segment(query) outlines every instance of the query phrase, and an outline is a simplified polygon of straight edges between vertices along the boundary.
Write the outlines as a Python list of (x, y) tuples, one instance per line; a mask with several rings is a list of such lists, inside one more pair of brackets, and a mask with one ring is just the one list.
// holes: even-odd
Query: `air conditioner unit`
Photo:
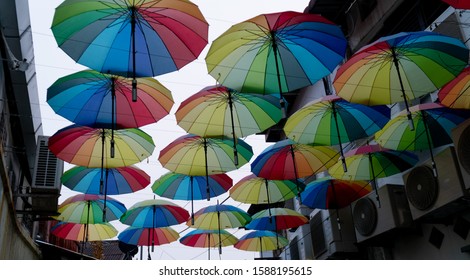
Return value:
[(351, 204), (354, 224), (357, 242), (359, 243), (386, 232), (393, 229), (400, 228), (406, 228), (411, 227), (413, 223), (405, 193), (404, 186), (388, 184), (378, 188), (378, 195), (379, 199), (377, 201), (375, 191), (366, 196), (357, 200)]
[(444, 218), (466, 206), (458, 202), (463, 198), (468, 197), (468, 190), (465, 189), (460, 167), (455, 150), (454, 146), (449, 146), (434, 155), (434, 159), (437, 171), (437, 179), (434, 175), (430, 159), (412, 169), (403, 176), (406, 194), (408, 199), (412, 216), (414, 220), (424, 217), (433, 219), (440, 218)]
[(32, 211), (39, 213), (52, 213), (57, 212), (58, 200), (61, 188), (61, 181), (60, 179), (63, 173), (63, 161), (57, 158), (48, 148), (48, 141), (49, 137), (45, 136), (39, 136), (37, 145), (34, 170), (33, 173), (33, 180), (31, 188), (32, 206)]
[(350, 206), (345, 208), (336, 210), (320, 210), (312, 215), (310, 221), (310, 228), (314, 259), (331, 259), (342, 258), (342, 256), (358, 252), (358, 249), (355, 244), (356, 243), (356, 239), (352, 215)]
[(461, 168), (460, 169), (462, 176), (464, 187), (466, 189), (470, 189), (470, 118), (452, 130), (451, 134), (454, 144), (457, 156), (457, 158)]

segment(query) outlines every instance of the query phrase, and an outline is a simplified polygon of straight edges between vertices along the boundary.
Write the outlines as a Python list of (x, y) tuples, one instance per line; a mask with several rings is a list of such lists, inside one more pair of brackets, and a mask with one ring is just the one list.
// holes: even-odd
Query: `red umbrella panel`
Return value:
[(444, 2), (457, 9), (470, 9), (470, 1), (468, 0), (441, 0)]

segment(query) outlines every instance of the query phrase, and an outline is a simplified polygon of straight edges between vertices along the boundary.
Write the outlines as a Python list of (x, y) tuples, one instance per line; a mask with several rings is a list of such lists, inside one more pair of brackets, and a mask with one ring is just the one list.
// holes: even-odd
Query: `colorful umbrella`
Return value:
[(214, 197), (218, 196), (228, 191), (232, 187), (233, 181), (227, 174), (217, 174), (211, 175), (206, 178), (205, 176), (192, 176), (170, 172), (165, 174), (155, 181), (152, 187), (153, 192), (158, 195), (164, 197), (177, 200), (191, 200), (191, 213), (192, 221), (194, 221), (194, 215), (193, 200), (200, 200), (208, 198), (206, 188), (207, 184), (206, 180), (208, 179), (209, 191), (209, 196)]
[[(245, 211), (241, 209), (231, 205), (226, 205), (218, 204), (205, 207), (196, 212), (194, 216), (194, 225), (189, 220), (186, 224), (191, 227), (204, 230), (217, 230), (219, 235), (219, 240), (222, 240), (221, 235), (223, 229), (228, 228), (238, 228), (244, 226), (251, 221), (251, 217)], [(222, 248), (220, 241), (219, 244), (219, 254), (221, 254)]]
[(281, 236), (274, 232), (261, 230), (259, 231), (253, 231), (241, 237), (238, 242), (234, 246), (234, 247), (241, 250), (250, 251), (259, 251), (262, 259), (263, 256), (263, 251), (271, 251), (282, 248), (288, 245), (289, 241), (285, 237)]
[(189, 213), (183, 208), (169, 201), (156, 199), (151, 200), (147, 200), (136, 203), (131, 207), (121, 216), (120, 221), (124, 224), (141, 228), (155, 228), (166, 227), (183, 223), (187, 221), (189, 217)]
[(61, 177), (61, 183), (68, 188), (75, 191), (87, 194), (92, 194), (117, 195), (131, 193), (144, 189), (148, 185), (150, 184), (150, 176), (144, 171), (135, 166), (130, 166), (114, 168), (108, 168), (104, 169), (98, 168), (88, 168), (81, 166), (76, 166), (63, 173)]
[[(286, 229), (295, 228), (303, 225), (308, 223), (308, 218), (293, 210), (286, 208), (272, 208), (260, 211), (254, 214), (250, 223), (245, 226), (246, 229), (259, 230), (263, 230), (276, 231)], [(276, 236), (276, 244), (279, 249), (280, 247), (280, 243), (278, 234)]]
[(173, 229), (169, 227), (157, 228), (144, 228), (128, 227), (118, 235), (118, 239), (123, 242), (129, 244), (141, 246), (148, 246), (148, 259), (151, 260), (150, 253), (150, 246), (152, 246), (152, 250), (155, 245), (159, 245), (168, 244), (178, 240), (179, 236), (178, 232)]
[[(247, 143), (240, 139), (237, 139), (238, 162), (236, 162), (232, 148), (233, 139), (227, 138), (214, 138), (202, 137), (189, 134), (180, 137), (168, 145), (160, 152), (159, 159), (160, 163), (166, 168), (174, 172), (194, 176), (208, 176), (214, 174), (219, 174), (234, 170), (249, 162), (253, 154), (252, 148)], [(207, 198), (209, 199), (210, 195), (209, 180), (206, 178), (206, 184)]]
[(339, 145), (340, 149), (340, 159), (344, 162), (344, 157), (342, 144), (371, 136), (385, 125), (390, 120), (390, 109), (386, 106), (369, 107), (361, 104), (350, 103), (337, 96), (329, 95), (313, 101), (307, 104), (288, 118), (284, 126), (284, 130), (287, 137), (299, 143), (330, 146)]
[(438, 97), (440, 103), (447, 107), (457, 109), (470, 109), (470, 90), (468, 90), (470, 86), (470, 67), (466, 67), (457, 77), (445, 85), (439, 90)]
[(208, 258), (210, 261), (210, 248), (212, 247), (214, 248), (220, 245), (224, 247), (233, 245), (237, 243), (238, 239), (230, 233), (225, 230), (220, 230), (220, 235), (218, 230), (206, 230), (196, 229), (183, 236), (179, 241), (181, 244), (192, 247), (208, 248)]
[[(135, 77), (151, 77), (175, 71), (196, 59), (207, 43), (208, 33), (208, 25), (198, 7), (188, 0), (131, 0), (65, 0), (56, 9), (51, 28), (59, 47), (67, 53), (72, 59), (81, 64), (103, 73), (107, 73), (134, 78), (133, 84), (136, 85)], [(132, 99), (136, 100), (137, 95), (134, 90)]]
[(302, 204), (303, 204), (313, 209), (340, 209), (346, 207), (356, 200), (371, 192), (371, 187), (368, 181), (351, 181), (335, 179), (328, 177), (323, 177), (325, 178), (318, 179), (306, 185), (305, 189), (301, 194)]
[(287, 11), (282, 13), (263, 14), (234, 25), (213, 42), (206, 57), (207, 68), (209, 72), (217, 81), (223, 85), (241, 92), (270, 93), (281, 93), (281, 104), (284, 109), (282, 94), (310, 85), (330, 74), (343, 59), (346, 51), (347, 42), (340, 27), (318, 15)]
[(470, 1), (466, 0), (441, 0), (444, 2), (457, 9), (470, 9)]
[(84, 194), (78, 194), (68, 198), (61, 203), (58, 208), (59, 216), (55, 217), (57, 220), (66, 222), (86, 224), (93, 224), (106, 222), (119, 219), (127, 210), (124, 204), (113, 198), (106, 198), (100, 195)]
[[(430, 93), (438, 89), (458, 75), (467, 64), (469, 56), (468, 49), (461, 40), (431, 32), (422, 31), (420, 32), (404, 32), (389, 36), (383, 37), (359, 50), (344, 64), (339, 68), (333, 83), (337, 94), (348, 101), (368, 105), (391, 104), (397, 102), (404, 101), (408, 112), (408, 102), (419, 97)], [(411, 113), (408, 113), (411, 128)]]
[[(256, 176), (272, 180), (296, 180), (297, 184), (299, 178), (310, 176), (320, 172), (325, 171), (334, 164), (336, 163), (339, 157), (338, 152), (329, 147), (323, 146), (318, 146), (314, 147), (310, 145), (303, 144), (299, 144), (290, 139), (282, 140), (267, 148), (260, 154), (255, 159), (251, 164), (251, 170)], [(300, 187), (298, 184), (298, 190), (300, 193)]]
[(174, 103), (171, 92), (156, 80), (152, 78), (138, 78), (137, 92), (139, 97), (136, 102), (132, 102), (132, 80), (117, 76), (102, 74), (93, 70), (85, 70), (58, 79), (47, 91), (47, 102), (56, 113), (76, 124), (91, 127), (116, 129), (125, 128), (134, 128), (157, 122), (169, 113)]
[(64, 222), (60, 222), (51, 229), (51, 233), (56, 236), (63, 239), (88, 242), (89, 241), (98, 241), (112, 238), (116, 236), (118, 232), (110, 223), (94, 224), (81, 224)]
[(330, 168), (329, 167), (328, 173), (333, 177), (337, 179), (348, 180), (366, 180), (371, 181), (375, 190), (377, 198), (378, 200), (378, 195), (377, 186), (375, 180), (378, 178), (383, 178), (403, 172), (413, 167), (418, 161), (418, 157), (411, 153), (404, 151), (396, 151), (383, 148), (378, 145), (367, 145), (354, 149), (346, 153), (346, 163), (349, 167), (346, 173), (343, 169), (341, 164), (337, 163)]
[(237, 156), (236, 143), (236, 137), (244, 137), (261, 132), (274, 125), (280, 120), (282, 116), (279, 104), (279, 98), (274, 95), (264, 95), (244, 93), (240, 93), (226, 87), (220, 86), (211, 86), (203, 89), (182, 102), (175, 114), (178, 125), (189, 133), (195, 134), (204, 137), (216, 137), (224, 135), (233, 139), (234, 150), (235, 156)]
[(270, 180), (258, 177), (252, 174), (241, 179), (229, 190), (230, 196), (233, 200), (249, 204), (270, 204), (285, 201), (294, 197), (298, 194), (297, 185), (294, 181), (288, 180)]
[(401, 151), (405, 150), (416, 151), (429, 150), (435, 176), (437, 176), (437, 170), (435, 166), (433, 154), (433, 148), (435, 148), (453, 143), (450, 133), (452, 129), (470, 117), (470, 110), (462, 110), (450, 109), (439, 104), (433, 103), (415, 105), (410, 108), (415, 129), (412, 132), (409, 128), (406, 112), (402, 112), (376, 133), (376, 141), (384, 148)]
[(140, 162), (151, 155), (155, 147), (152, 138), (142, 130), (136, 128), (115, 130), (92, 128), (84, 126), (71, 125), (58, 131), (49, 138), (49, 149), (59, 158), (69, 163), (81, 166), (96, 168), (111, 168), (127, 166)]

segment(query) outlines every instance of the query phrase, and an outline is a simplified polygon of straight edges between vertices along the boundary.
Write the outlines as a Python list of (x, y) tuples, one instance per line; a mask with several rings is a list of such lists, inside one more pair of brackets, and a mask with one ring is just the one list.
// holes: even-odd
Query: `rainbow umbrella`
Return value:
[(415, 130), (410, 130), (407, 124), (407, 119), (406, 112), (402, 112), (388, 123), (381, 130), (376, 133), (375, 141), (384, 148), (401, 151), (407, 150), (412, 151), (416, 151), (429, 150), (431, 158), (434, 174), (437, 178), (437, 170), (435, 166), (433, 154), (433, 148), (439, 147), (453, 143), (451, 136), (451, 130), (470, 117), (470, 111), (464, 110), (451, 109), (435, 103), (428, 103), (414, 106), (409, 109), (412, 114), (412, 120), (414, 124)]
[[(109, 223), (93, 224), (83, 224), (64, 222), (60, 222), (51, 228), (51, 234), (63, 239), (76, 241), (80, 241), (85, 245), (89, 241), (99, 241), (103, 240), (110, 239), (116, 236), (118, 232), (114, 226)], [(84, 245), (81, 248), (81, 254), (83, 254)]]
[(470, 109), (470, 91), (468, 90), (470, 86), (470, 67), (466, 67), (457, 77), (445, 85), (439, 90), (438, 95), (438, 99), (442, 105), (450, 108), (459, 109)]
[(118, 232), (110, 223), (94, 224), (80, 224), (76, 223), (60, 222), (51, 229), (51, 233), (56, 236), (60, 238), (69, 240), (80, 241), (85, 240), (85, 242), (92, 241), (98, 241), (112, 238), (116, 236)]
[(284, 237), (276, 233), (271, 231), (260, 230), (258, 231), (253, 231), (242, 236), (234, 246), (236, 248), (241, 250), (250, 251), (259, 251), (262, 259), (263, 256), (263, 251), (271, 251), (282, 248), (288, 245), (289, 241)]
[(288, 180), (270, 180), (258, 177), (252, 174), (241, 179), (229, 190), (230, 196), (233, 200), (249, 204), (270, 204), (285, 201), (294, 197), (298, 194), (297, 185), (294, 181)]
[(464, 43), (457, 39), (432, 32), (421, 31), (419, 32), (404, 32), (389, 36), (383, 37), (359, 50), (344, 64), (338, 70), (333, 84), (337, 94), (348, 101), (368, 105), (390, 104), (404, 100), (410, 125), (413, 130), (409, 109), (409, 101), (435, 91), (456, 77), (464, 68), (468, 64), (469, 52)]
[(197, 229), (188, 233), (179, 240), (181, 244), (192, 247), (208, 248), (208, 258), (210, 261), (210, 247), (214, 248), (218, 246), (224, 247), (233, 245), (237, 243), (238, 239), (230, 233), (223, 229), (219, 230), (207, 230)]
[(323, 146), (315, 146), (303, 144), (299, 144), (289, 139), (279, 141), (268, 147), (257, 156), (251, 164), (251, 170), (256, 176), (272, 180), (296, 180), (298, 192), (301, 191), (298, 181), (299, 178), (307, 177), (326, 170), (338, 161), (338, 152), (329, 147)]
[(132, 102), (132, 80), (118, 76), (102, 74), (93, 70), (85, 70), (60, 78), (47, 89), (47, 102), (56, 113), (76, 124), (91, 127), (116, 129), (125, 128), (134, 128), (157, 122), (169, 113), (174, 103), (171, 92), (156, 80), (152, 78), (137, 78), (138, 83), (137, 90), (139, 97), (136, 102)]
[(135, 227), (144, 228), (155, 228), (166, 227), (183, 223), (187, 221), (189, 217), (189, 213), (183, 208), (167, 200), (153, 199), (151, 200), (145, 200), (137, 203), (132, 206), (120, 217), (120, 221), (124, 224)]
[(144, 189), (148, 185), (150, 184), (150, 176), (144, 171), (135, 166), (130, 166), (114, 168), (108, 168), (104, 169), (98, 168), (88, 168), (81, 166), (76, 166), (63, 173), (61, 177), (61, 183), (68, 188), (75, 191), (87, 194), (92, 194), (117, 195), (131, 193)]
[(68, 198), (61, 203), (58, 208), (59, 216), (55, 217), (56, 220), (67, 222), (85, 224), (93, 224), (106, 222), (119, 219), (127, 210), (124, 204), (113, 198), (106, 198), (102, 195), (84, 194), (78, 194)]
[(214, 197), (218, 196), (228, 191), (232, 187), (233, 181), (227, 174), (218, 174), (210, 175), (206, 178), (205, 176), (192, 176), (170, 172), (165, 174), (155, 181), (152, 187), (153, 192), (159, 196), (177, 200), (191, 200), (191, 218), (194, 223), (194, 211), (193, 200), (199, 200), (206, 199), (207, 195), (206, 188), (207, 184), (206, 180), (208, 179), (209, 191), (209, 196)]
[(69, 163), (92, 168), (111, 168), (127, 166), (137, 163), (149, 157), (152, 153), (155, 147), (154, 143), (151, 137), (142, 130), (135, 128), (117, 130), (92, 128), (84, 126), (72, 125), (61, 129), (49, 138), (49, 150), (59, 158)]
[[(221, 240), (222, 229), (229, 228), (238, 228), (244, 226), (251, 221), (251, 217), (243, 210), (237, 207), (230, 205), (217, 204), (202, 208), (194, 214), (195, 219), (193, 225), (189, 220), (186, 224), (191, 227), (204, 230), (217, 230), (219, 235), (219, 240)], [(219, 241), (219, 254), (223, 253), (222, 252), (221, 244)]]
[(216, 137), (224, 135), (233, 139), (234, 156), (237, 157), (236, 137), (244, 137), (261, 132), (276, 124), (282, 118), (281, 109), (278, 102), (279, 98), (274, 95), (265, 95), (244, 93), (240, 93), (223, 86), (211, 86), (205, 88), (183, 101), (175, 114), (178, 125), (183, 128), (186, 132), (198, 135), (204, 137)]
[(278, 13), (262, 14), (234, 25), (213, 41), (206, 57), (208, 71), (220, 84), (241, 92), (268, 93), (281, 93), (281, 103), (284, 110), (282, 94), (310, 85), (330, 74), (344, 58), (347, 42), (339, 26), (318, 15), (287, 11)]
[(366, 195), (371, 191), (371, 187), (368, 181), (351, 181), (335, 179), (330, 177), (324, 177), (307, 184), (305, 189), (301, 194), (302, 205), (303, 204), (313, 209), (340, 209), (346, 207), (356, 200)]
[[(235, 170), (240, 167), (249, 162), (253, 154), (252, 148), (247, 143), (240, 139), (236, 139), (238, 155), (238, 162), (236, 162), (232, 148), (233, 139), (227, 138), (202, 137), (191, 134), (187, 134), (180, 137), (172, 142), (161, 151), (159, 157), (159, 161), (163, 166), (171, 171), (182, 174), (194, 176), (208, 176), (214, 174), (221, 174), (230, 171)], [(206, 178), (206, 188), (208, 201), (210, 196), (209, 180)]]
[(276, 231), (286, 229), (295, 228), (303, 225), (308, 223), (308, 219), (303, 215), (295, 211), (288, 208), (271, 208), (271, 210), (267, 209), (259, 211), (252, 216), (252, 220), (245, 227), (246, 229), (257, 230), (263, 230)]
[(159, 245), (168, 244), (178, 240), (179, 236), (178, 232), (173, 229), (169, 227), (155, 228), (144, 228), (128, 227), (118, 235), (118, 239), (122, 242), (129, 244), (141, 246), (148, 246), (148, 259), (151, 260), (150, 253), (150, 246), (152, 246), (152, 251), (155, 245)]
[(345, 173), (340, 163), (337, 163), (328, 169), (328, 173), (333, 177), (337, 179), (354, 181), (357, 180), (366, 180), (371, 181), (375, 190), (377, 198), (378, 200), (378, 192), (375, 180), (378, 178), (383, 178), (403, 172), (411, 168), (418, 163), (418, 157), (414, 154), (404, 151), (398, 151), (386, 149), (378, 145), (367, 145), (351, 150), (345, 154), (346, 158), (346, 162), (349, 167)]
[(444, 2), (457, 9), (470, 9), (470, 1), (466, 0), (441, 0)]
[(288, 118), (284, 126), (284, 131), (287, 137), (299, 143), (330, 146), (339, 145), (340, 149), (340, 158), (343, 162), (345, 168), (343, 149), (342, 144), (371, 136), (385, 125), (390, 120), (390, 109), (386, 106), (379, 106), (371, 107), (359, 104), (350, 103), (337, 96), (329, 95), (308, 103), (304, 107), (297, 111)]
[[(56, 9), (51, 28), (59, 47), (67, 53), (72, 59), (81, 64), (103, 73), (109, 73), (121, 76), (133, 78), (132, 86), (136, 89), (136, 77), (151, 77), (175, 71), (196, 59), (207, 44), (208, 32), (208, 24), (197, 6), (188, 0), (99, 0), (65, 0)], [(133, 90), (133, 100), (137, 100), (137, 92)]]

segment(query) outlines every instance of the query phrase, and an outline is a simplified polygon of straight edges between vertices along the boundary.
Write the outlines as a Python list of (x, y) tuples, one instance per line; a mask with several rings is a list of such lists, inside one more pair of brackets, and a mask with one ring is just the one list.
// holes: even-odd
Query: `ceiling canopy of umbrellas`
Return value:
[[(207, 70), (219, 85), (205, 87), (182, 102), (175, 113), (177, 124), (187, 132), (159, 152), (158, 160), (169, 172), (154, 181), (151, 188), (161, 199), (144, 200), (127, 209), (121, 202), (107, 196), (132, 193), (146, 188), (151, 182), (150, 176), (134, 165), (152, 156), (155, 148), (153, 138), (138, 127), (157, 122), (169, 114), (174, 102), (170, 91), (153, 77), (178, 70), (196, 59), (208, 42), (208, 24), (198, 7), (187, 0), (100, 0), (66, 0), (56, 8), (52, 26), (53, 35), (61, 49), (77, 62), (91, 68), (58, 79), (47, 91), (47, 101), (55, 112), (75, 124), (57, 131), (49, 140), (49, 148), (59, 158), (76, 166), (62, 174), (63, 185), (82, 194), (71, 197), (59, 205), (58, 223), (51, 232), (62, 238), (87, 242), (115, 237), (119, 232), (108, 222), (118, 220), (129, 227), (118, 235), (119, 241), (138, 246), (148, 246), (148, 259), (152, 247), (177, 241), (184, 245), (205, 248), (231, 246), (244, 250), (261, 252), (285, 247), (289, 244), (279, 231), (307, 224), (307, 218), (293, 210), (273, 205), (294, 198), (310, 208), (329, 209), (343, 208), (376, 188), (375, 180), (403, 172), (419, 162), (413, 151), (428, 150), (451, 143), (450, 130), (469, 117), (470, 101), (470, 71), (467, 67), (470, 52), (460, 40), (429, 32), (409, 32), (383, 37), (357, 51), (344, 64), (347, 41), (338, 26), (319, 15), (287, 12), (260, 15), (234, 25), (212, 42), (206, 58)], [(311, 102), (287, 117), (288, 107), (284, 95), (315, 83), (336, 71), (333, 84), (336, 95), (327, 95)], [(254, 158), (252, 147), (241, 138), (264, 131), (281, 121), (285, 121), (284, 130), (286, 138), (270, 146)], [(248, 204), (265, 204), (267, 209), (250, 216), (240, 208), (220, 203), (194, 211), (193, 200), (208, 200), (226, 193), (237, 202)], [(235, 183), (226, 173), (250, 163), (252, 173)], [(411, 106), (409, 102), (438, 90), (440, 102)], [(391, 119), (390, 105), (403, 101), (406, 110)], [(171, 226), (185, 224), (194, 230), (181, 237)], [(238, 239), (226, 229), (243, 228), (251, 231)], [(172, 200), (191, 201), (191, 212), (175, 204)], [(359, 139), (368, 145), (351, 147)], [(321, 173), (325, 175), (315, 180), (305, 180)]]

